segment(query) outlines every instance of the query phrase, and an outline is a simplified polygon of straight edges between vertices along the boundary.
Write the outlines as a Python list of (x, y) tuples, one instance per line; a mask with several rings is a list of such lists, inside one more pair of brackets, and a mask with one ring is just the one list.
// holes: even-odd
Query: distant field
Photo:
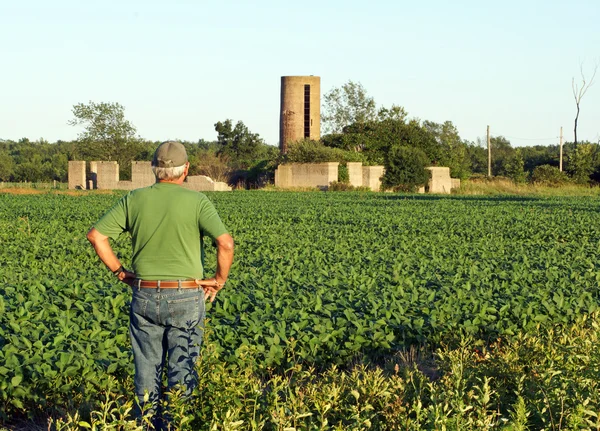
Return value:
[[(600, 305), (600, 200), (592, 198), (450, 197), (372, 193), (298, 193), (232, 192), (209, 194), (236, 241), (236, 258), (227, 287), (209, 311), (210, 338), (221, 358), (232, 364), (243, 364), (244, 352), (251, 352), (257, 370), (283, 371), (295, 363), (311, 364), (322, 369), (364, 358), (375, 363), (385, 356), (414, 345), (434, 349), (442, 344), (458, 345), (466, 336), (473, 340), (473, 347), (536, 330), (539, 325), (573, 324), (580, 316), (596, 312)], [(132, 368), (128, 334), (128, 286), (117, 284), (84, 238), (88, 228), (122, 194), (45, 194), (36, 196), (0, 194), (0, 379), (0, 397), (6, 417), (26, 411), (73, 407), (73, 402), (96, 398), (114, 377), (123, 393), (131, 383)], [(125, 235), (114, 246), (126, 264), (131, 252)], [(214, 268), (214, 254), (207, 240), (209, 274)]]

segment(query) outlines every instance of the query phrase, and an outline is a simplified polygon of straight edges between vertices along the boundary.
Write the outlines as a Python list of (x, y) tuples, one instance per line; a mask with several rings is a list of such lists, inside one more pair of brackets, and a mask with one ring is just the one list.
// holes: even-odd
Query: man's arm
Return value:
[[(102, 261), (113, 273), (119, 269), (122, 265), (112, 249), (109, 242), (109, 238), (101, 233), (96, 229), (92, 227), (87, 234), (87, 238), (93, 246), (97, 254)], [(135, 279), (135, 274), (129, 271), (125, 270), (117, 274), (119, 280), (129, 284)]]
[(234, 254), (234, 241), (230, 234), (225, 233), (214, 239), (217, 247), (217, 267), (215, 277), (207, 280), (197, 280), (197, 283), (202, 286), (205, 292), (205, 298), (212, 302), (214, 301), (217, 293), (224, 285), (228, 277), (230, 268), (233, 262)]
[(230, 268), (233, 262), (234, 254), (234, 241), (230, 234), (223, 234), (218, 237), (215, 240), (217, 247), (217, 268), (215, 278), (218, 284), (222, 286), (227, 280)]

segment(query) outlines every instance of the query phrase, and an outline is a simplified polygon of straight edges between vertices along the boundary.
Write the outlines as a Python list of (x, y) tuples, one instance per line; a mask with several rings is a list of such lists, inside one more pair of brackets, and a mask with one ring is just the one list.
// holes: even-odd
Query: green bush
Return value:
[(524, 161), (522, 156), (520, 150), (516, 150), (514, 154), (508, 157), (504, 161), (504, 174), (509, 178), (516, 183), (524, 183), (527, 178), (526, 174), (524, 170)]
[(333, 181), (329, 186), (327, 190), (330, 191), (362, 191), (362, 192), (366, 191), (370, 191), (372, 190), (368, 187), (364, 186), (354, 186), (346, 182), (337, 182)]
[(578, 184), (589, 184), (590, 180), (590, 176), (594, 173), (594, 160), (596, 155), (594, 146), (591, 144), (581, 143), (567, 156), (567, 169), (573, 181)]
[(312, 163), (335, 162), (345, 163), (346, 162), (363, 162), (363, 154), (352, 151), (348, 151), (337, 148), (326, 147), (321, 142), (312, 140), (305, 139), (305, 140), (293, 142), (289, 143), (287, 151), (282, 160), (283, 163)]
[(553, 166), (547, 164), (536, 167), (533, 171), (531, 178), (531, 182), (535, 184), (545, 185), (552, 186), (560, 186), (566, 184), (570, 182), (569, 177), (563, 172), (562, 172), (557, 168)]
[(421, 149), (402, 146), (391, 147), (385, 161), (385, 173), (382, 180), (384, 188), (391, 188), (397, 191), (405, 191), (414, 192), (421, 186), (425, 185), (429, 178), (429, 174), (425, 168), (429, 163), (429, 159)]
[(346, 164), (340, 164), (338, 168), (338, 182), (348, 184), (349, 182), (349, 176), (348, 169)]

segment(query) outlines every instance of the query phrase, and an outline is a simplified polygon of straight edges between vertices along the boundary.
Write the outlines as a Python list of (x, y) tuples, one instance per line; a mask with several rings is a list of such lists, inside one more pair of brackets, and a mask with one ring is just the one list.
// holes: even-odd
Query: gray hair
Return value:
[(184, 173), (186, 165), (174, 167), (165, 167), (151, 166), (157, 180), (162, 180), (171, 181), (179, 179)]

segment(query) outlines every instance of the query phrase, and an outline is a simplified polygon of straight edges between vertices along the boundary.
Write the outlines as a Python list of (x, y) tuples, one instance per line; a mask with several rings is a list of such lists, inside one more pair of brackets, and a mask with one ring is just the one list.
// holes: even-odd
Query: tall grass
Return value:
[(526, 183), (517, 183), (505, 178), (493, 178), (491, 179), (475, 179), (462, 181), (460, 188), (452, 191), (453, 194), (464, 195), (512, 195), (535, 196), (586, 196), (595, 197), (600, 196), (600, 186), (591, 186), (571, 184), (554, 187), (542, 185)]
[(0, 189), (5, 189), (9, 188), (14, 189), (44, 189), (42, 190), (53, 189), (66, 190), (69, 184), (56, 181), (53, 182), (0, 182)]

